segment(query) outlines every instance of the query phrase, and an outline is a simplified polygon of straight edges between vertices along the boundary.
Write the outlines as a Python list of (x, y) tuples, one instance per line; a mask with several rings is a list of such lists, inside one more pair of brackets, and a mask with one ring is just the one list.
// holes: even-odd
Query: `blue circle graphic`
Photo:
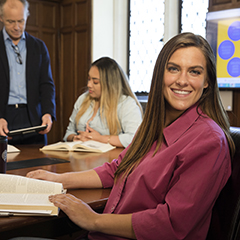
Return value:
[(219, 56), (224, 60), (226, 60), (232, 57), (234, 53), (235, 49), (235, 47), (233, 43), (229, 40), (225, 40), (219, 45), (218, 52)]
[(229, 26), (228, 30), (228, 34), (229, 38), (233, 41), (237, 41), (240, 40), (240, 21), (236, 21), (234, 22)]
[(230, 76), (235, 77), (236, 77), (240, 76), (240, 58), (236, 57), (234, 58), (233, 58), (228, 62), (227, 66), (227, 70)]

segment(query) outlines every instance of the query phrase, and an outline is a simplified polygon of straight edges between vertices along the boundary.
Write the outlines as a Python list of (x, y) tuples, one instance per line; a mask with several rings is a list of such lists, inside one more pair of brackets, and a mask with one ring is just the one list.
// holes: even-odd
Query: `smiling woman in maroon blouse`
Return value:
[(227, 115), (222, 106), (217, 85), (215, 60), (214, 55), (207, 41), (200, 36), (189, 33), (182, 33), (169, 40), (165, 45), (159, 55), (154, 69), (151, 88), (144, 118), (132, 143), (113, 161), (90, 171), (58, 174), (40, 170), (28, 173), (29, 177), (49, 180), (63, 183), (65, 188), (113, 188), (103, 214), (96, 213), (87, 205), (70, 194), (50, 196), (50, 201), (63, 210), (73, 222), (85, 229), (89, 230), (88, 239), (149, 239), (173, 240), (177, 239), (196, 240), (205, 240), (211, 219), (212, 208), (221, 190), (226, 183), (231, 173), (231, 156), (234, 152), (234, 145), (229, 133), (229, 124)]

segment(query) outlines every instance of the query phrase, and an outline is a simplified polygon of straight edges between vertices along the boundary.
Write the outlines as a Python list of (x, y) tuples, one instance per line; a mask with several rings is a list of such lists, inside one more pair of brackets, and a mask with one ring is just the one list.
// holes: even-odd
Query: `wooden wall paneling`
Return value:
[(30, 14), (27, 20), (26, 29), (27, 32), (32, 35), (38, 38), (40, 38), (39, 35), (39, 3), (35, 1), (31, 0), (29, 0), (29, 12)]
[(64, 3), (64, 0), (63, 3), (61, 5), (61, 21), (60, 19), (61, 25), (61, 29), (67, 28), (65, 27), (71, 28), (73, 27), (74, 19), (73, 13), (74, 14), (73, 4), (72, 2)]
[(41, 11), (42, 19), (41, 24), (42, 22), (42, 28), (51, 29), (52, 31), (56, 31), (57, 30), (59, 26), (56, 25), (57, 21), (58, 23), (58, 18), (57, 13), (58, 5), (56, 4), (48, 3), (44, 3), (46, 4), (41, 4)]
[(44, 41), (48, 49), (51, 61), (51, 65), (53, 77), (55, 83), (56, 91), (56, 103), (57, 121), (54, 121), (53, 126), (51, 130), (48, 134), (48, 142), (51, 143), (58, 141), (62, 139), (62, 135), (61, 130), (62, 126), (60, 114), (61, 105), (60, 104), (60, 100), (59, 87), (60, 83), (59, 62), (59, 58), (60, 56), (58, 52), (59, 44), (59, 39), (58, 41), (59, 35), (59, 3), (50, 1), (42, 1), (30, 0), (30, 15), (27, 24), (26, 31), (34, 36), (39, 38)]
[(35, 28), (39, 27), (39, 2), (31, 0), (29, 0), (29, 14), (30, 14), (28, 18), (26, 28), (37, 27)]
[[(76, 26), (85, 26), (85, 29), (89, 24), (90, 17), (89, 14), (89, 9), (88, 11), (89, 5), (89, 1), (85, 0), (81, 0), (83, 1), (77, 1), (75, 4), (75, 22)], [(86, 30), (88, 30), (87, 28)]]
[(230, 122), (231, 126), (235, 126), (239, 127), (240, 125), (240, 103), (239, 105), (240, 101), (240, 91), (234, 91), (233, 94), (233, 111), (228, 113), (229, 114)]
[(73, 2), (64, 3), (64, 0), (61, 6), (61, 31), (60, 29), (61, 38), (61, 86), (60, 84), (61, 89), (61, 93), (63, 105), (61, 117), (63, 124), (63, 137), (67, 126), (69, 122), (69, 118), (73, 108), (73, 104), (75, 100), (74, 88), (75, 90), (74, 76), (75, 72), (74, 71), (74, 33), (73, 29), (74, 17), (74, 7)]
[(63, 124), (63, 128), (62, 130), (64, 135), (67, 126), (69, 122), (69, 118), (73, 108), (73, 105), (76, 99), (75, 96), (74, 91), (75, 87), (74, 80), (74, 61), (73, 46), (74, 36), (72, 32), (62, 32), (61, 35), (61, 86), (60, 84), (61, 89), (62, 105), (61, 117)]
[(239, 8), (240, 6), (240, 0), (209, 0), (209, 10), (210, 12), (213, 11), (225, 10), (226, 9)]
[(232, 0), (212, 0), (212, 4), (215, 5), (224, 4), (228, 3), (232, 3)]
[(51, 130), (48, 134), (48, 141), (49, 143), (53, 143), (61, 140), (62, 138), (62, 133), (61, 129), (62, 129), (61, 115), (61, 111), (60, 90), (60, 74), (59, 70), (60, 62), (60, 53), (58, 50), (58, 33), (45, 30), (43, 30), (41, 35), (41, 39), (44, 39), (45, 44), (46, 44), (49, 51), (51, 61), (51, 65), (52, 73), (55, 85), (55, 91), (56, 111), (56, 115), (57, 119), (53, 123), (52, 129)]
[(233, 93), (233, 107), (232, 111), (229, 111), (227, 112), (229, 117), (230, 125), (233, 126), (238, 126), (238, 121), (237, 117), (236, 112), (237, 105), (235, 104), (234, 104), (236, 99), (236, 95), (237, 94)]
[(48, 135), (48, 142), (51, 143), (56, 142), (62, 140), (62, 132), (61, 109), (62, 107), (60, 97), (61, 99), (60, 90), (60, 62), (59, 39), (59, 31), (60, 23), (59, 25), (60, 11), (60, 7), (58, 3), (50, 2), (44, 2), (40, 1), (42, 2), (40, 10), (41, 10), (41, 39), (43, 39), (46, 44), (48, 48), (51, 60), (51, 65), (53, 77), (55, 83), (56, 93), (56, 109), (57, 121), (54, 121), (52, 129)]
[(75, 36), (76, 47), (75, 56), (75, 69), (77, 70), (75, 76), (76, 89), (75, 90), (75, 96), (79, 96), (81, 94), (86, 90), (89, 67), (90, 65), (88, 61), (87, 62), (88, 56), (88, 49), (84, 46), (87, 46), (88, 45), (87, 40), (88, 39), (87, 35), (88, 33), (87, 32), (83, 30), (84, 31), (78, 30), (80, 31), (76, 31)]
[[(76, 49), (75, 54), (77, 74), (76, 75), (76, 83), (77, 89), (76, 94), (77, 96), (83, 93), (86, 89), (88, 73), (91, 59), (90, 57), (91, 55), (90, 48), (91, 50), (91, 37), (90, 30), (91, 28), (89, 24), (91, 21), (91, 12), (88, 10), (92, 8), (89, 4), (90, 1), (83, 0), (81, 1), (77, 1), (75, 4), (75, 22), (76, 26), (75, 31), (75, 45)], [(79, 66), (81, 66), (81, 69), (79, 69)]]
[(62, 116), (64, 133), (69, 122), (69, 117), (72, 112), (73, 107), (75, 102), (79, 95), (83, 92), (86, 85), (86, 81), (88, 73), (88, 69), (91, 62), (91, 0), (63, 0), (61, 6), (61, 54), (62, 52), (61, 61), (61, 76), (62, 80), (61, 83), (63, 106), (63, 112)]

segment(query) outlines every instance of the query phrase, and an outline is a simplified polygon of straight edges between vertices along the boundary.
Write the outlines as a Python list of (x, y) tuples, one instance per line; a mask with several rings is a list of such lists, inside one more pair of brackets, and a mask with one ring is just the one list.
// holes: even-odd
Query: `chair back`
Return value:
[(236, 150), (235, 154), (232, 160), (232, 173), (227, 183), (222, 190), (214, 206), (209, 230), (207, 240), (240, 240), (240, 128), (236, 127), (231, 127), (230, 129), (233, 140), (235, 144)]

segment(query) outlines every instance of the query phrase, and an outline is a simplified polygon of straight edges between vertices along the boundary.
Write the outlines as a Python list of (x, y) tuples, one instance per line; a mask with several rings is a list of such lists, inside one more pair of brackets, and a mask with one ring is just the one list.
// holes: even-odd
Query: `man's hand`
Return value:
[(8, 127), (8, 125), (7, 121), (3, 118), (0, 118), (0, 135), (2, 136), (6, 136), (6, 135), (9, 131), (7, 125)]
[(45, 130), (38, 132), (41, 134), (48, 134), (46, 133), (50, 132), (52, 125), (52, 118), (50, 114), (46, 114), (42, 116), (42, 125), (47, 125), (47, 127)]

